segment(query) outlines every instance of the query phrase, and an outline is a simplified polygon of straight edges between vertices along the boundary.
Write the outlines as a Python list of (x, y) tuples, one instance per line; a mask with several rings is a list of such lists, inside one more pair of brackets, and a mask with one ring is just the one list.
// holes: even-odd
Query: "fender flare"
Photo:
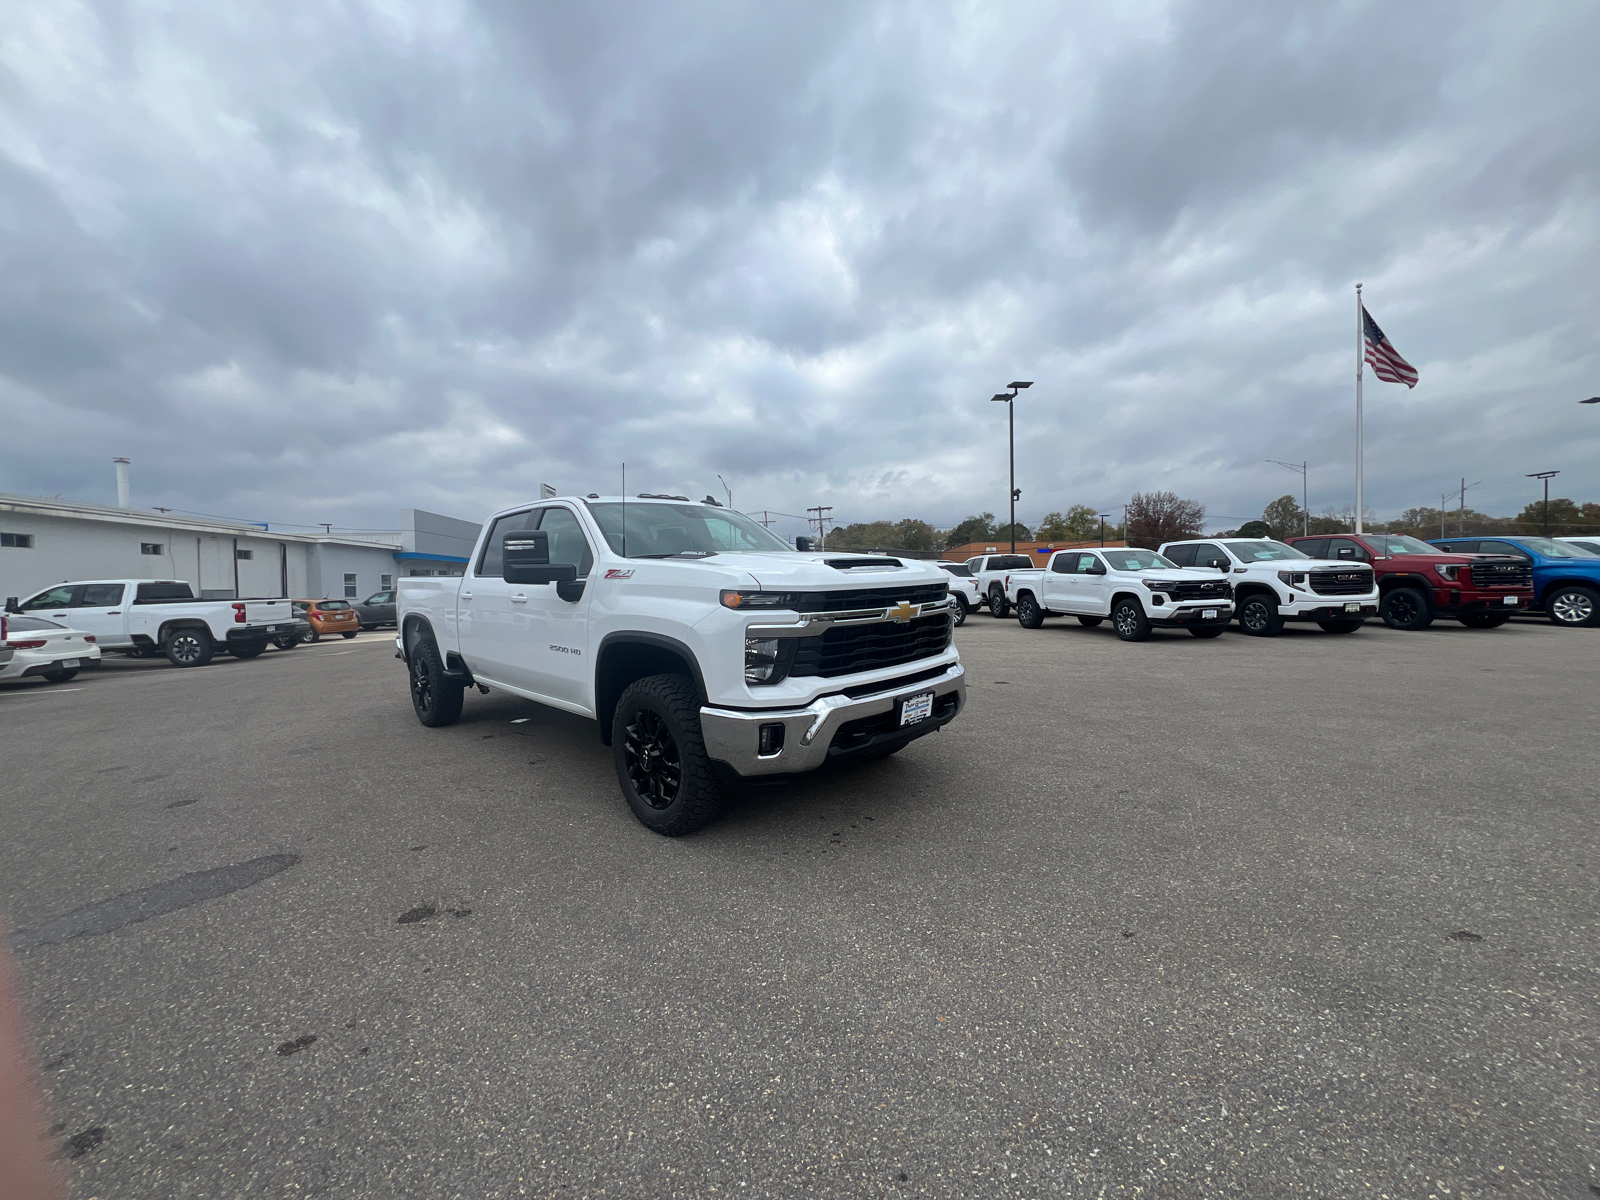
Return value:
[(699, 697), (703, 703), (708, 694), (701, 666), (696, 655), (686, 643), (669, 636), (644, 630), (617, 630), (604, 635), (594, 653), (594, 682), (595, 714), (603, 744), (611, 745), (610, 710), (614, 708), (622, 688), (607, 688), (604, 677), (609, 652), (632, 645), (649, 647), (667, 652), (683, 661), (692, 676)]

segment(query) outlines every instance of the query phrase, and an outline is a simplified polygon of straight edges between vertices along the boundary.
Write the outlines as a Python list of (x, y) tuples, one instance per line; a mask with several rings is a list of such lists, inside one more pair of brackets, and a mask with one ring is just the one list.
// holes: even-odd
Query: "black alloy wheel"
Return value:
[(700, 724), (700, 694), (694, 680), (684, 674), (663, 674), (643, 678), (629, 685), (617, 702), (612, 721), (612, 751), (619, 784), (630, 809), (645, 827), (668, 837), (695, 831), (712, 821), (721, 812), (725, 799), (706, 750)]
[(667, 809), (678, 799), (683, 783), (683, 766), (679, 749), (663, 716), (650, 708), (639, 708), (626, 726), (624, 752), (629, 780), (640, 800), (650, 808), (658, 811)]
[(411, 646), (408, 665), (410, 692), (415, 714), (424, 727), (441, 727), (455, 723), (459, 719), (463, 706), (464, 686), (448, 678), (444, 664), (431, 637), (423, 636)]
[(1001, 587), (997, 584), (992, 586), (989, 595), (989, 605), (992, 617), (1003, 619), (1010, 615), (1011, 605), (1007, 601)]
[(1112, 623), (1117, 634), (1123, 641), (1144, 641), (1150, 636), (1150, 625), (1138, 601), (1131, 599), (1124, 599), (1116, 604), (1112, 614)]
[(1275, 600), (1260, 593), (1249, 595), (1238, 607), (1238, 618), (1242, 631), (1252, 636), (1274, 636), (1282, 630), (1283, 622)]
[(210, 662), (215, 652), (215, 647), (208, 630), (195, 627), (185, 627), (177, 630), (170, 635), (165, 645), (165, 654), (172, 665), (183, 668), (204, 666)]
[(1019, 624), (1025, 629), (1037, 629), (1042, 627), (1044, 616), (1043, 612), (1033, 595), (1024, 592), (1019, 598), (1016, 606)]
[(1103, 623), (1104, 618), (1096, 616), (1078, 616), (1077, 621), (1086, 628), (1093, 628), (1097, 627)]
[(1573, 627), (1593, 625), (1600, 621), (1600, 594), (1586, 587), (1575, 585), (1563, 585), (1558, 587), (1546, 602), (1548, 616), (1553, 623), (1564, 626)]
[(1404, 631), (1419, 631), (1427, 628), (1432, 624), (1433, 616), (1427, 597), (1418, 589), (1406, 587), (1393, 590), (1384, 597), (1380, 606), (1380, 615), (1385, 624), (1394, 629)]

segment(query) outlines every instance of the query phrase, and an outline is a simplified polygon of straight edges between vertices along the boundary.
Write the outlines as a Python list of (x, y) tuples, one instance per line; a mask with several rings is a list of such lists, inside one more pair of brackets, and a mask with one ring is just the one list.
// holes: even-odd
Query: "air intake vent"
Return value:
[(875, 558), (840, 558), (824, 560), (826, 565), (840, 570), (863, 569), (897, 569), (903, 566), (902, 562), (895, 558)]

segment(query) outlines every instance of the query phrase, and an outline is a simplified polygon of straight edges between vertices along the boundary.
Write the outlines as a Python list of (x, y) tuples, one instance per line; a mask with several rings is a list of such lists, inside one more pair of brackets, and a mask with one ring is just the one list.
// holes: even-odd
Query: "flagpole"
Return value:
[(1364, 366), (1364, 345), (1365, 339), (1362, 297), (1362, 284), (1358, 282), (1355, 287), (1357, 304), (1356, 323), (1357, 340), (1356, 405), (1356, 439), (1355, 510), (1354, 532), (1360, 535), (1363, 531), (1364, 480), (1363, 476), (1364, 456), (1363, 403), (1362, 393)]

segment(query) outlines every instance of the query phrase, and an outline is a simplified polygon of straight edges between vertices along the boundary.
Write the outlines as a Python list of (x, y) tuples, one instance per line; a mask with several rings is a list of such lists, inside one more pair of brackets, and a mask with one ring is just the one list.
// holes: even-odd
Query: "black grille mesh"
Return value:
[(799, 639), (790, 675), (834, 677), (901, 665), (937, 655), (949, 646), (952, 626), (950, 615), (945, 611), (935, 615), (903, 623), (893, 621), (835, 627), (818, 636)]
[(1475, 562), (1470, 565), (1470, 575), (1472, 583), (1479, 587), (1526, 587), (1532, 584), (1532, 565), (1521, 563)]
[(795, 606), (799, 612), (833, 612), (890, 607), (904, 601), (913, 604), (935, 603), (945, 598), (949, 590), (947, 582), (913, 586), (890, 587), (799, 593)]
[(1337, 571), (1314, 572), (1310, 573), (1310, 584), (1312, 591), (1320, 595), (1348, 595), (1369, 593), (1373, 588), (1373, 573), (1369, 570)]

